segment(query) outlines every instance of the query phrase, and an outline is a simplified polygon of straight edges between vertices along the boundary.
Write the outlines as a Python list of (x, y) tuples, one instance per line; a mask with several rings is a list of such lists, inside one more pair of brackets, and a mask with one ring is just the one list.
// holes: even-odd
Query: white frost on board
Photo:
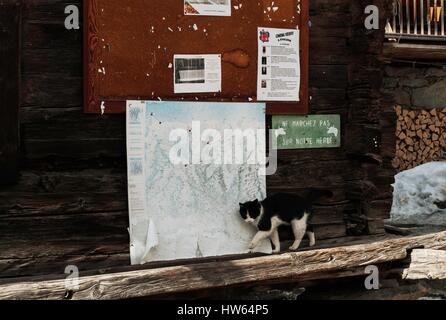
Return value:
[(439, 225), (446, 224), (446, 210), (439, 208), (436, 203), (446, 201), (446, 162), (431, 162), (400, 173), (395, 178), (393, 204), (391, 214), (391, 222), (403, 224)]
[[(207, 129), (212, 129), (222, 132), (227, 129), (240, 130), (251, 129), (256, 131), (265, 127), (264, 104), (247, 104), (156, 102), (145, 103), (144, 133), (144, 144), (145, 156), (143, 193), (146, 197), (144, 213), (130, 211), (131, 255), (132, 265), (150, 262), (247, 253), (249, 243), (256, 232), (255, 228), (245, 223), (239, 214), (239, 203), (264, 198), (266, 194), (266, 178), (260, 174), (261, 164), (203, 164), (175, 165), (170, 159), (171, 148), (176, 143), (169, 138), (173, 130), (181, 129), (192, 137), (192, 121), (200, 121), (202, 133)], [(225, 150), (240, 147), (246, 152), (242, 139), (238, 141), (223, 140)], [(259, 252), (272, 253), (270, 240), (265, 240), (255, 250)], [(128, 148), (132, 149), (139, 146), (128, 142)], [(200, 148), (207, 146), (208, 140), (204, 139)], [(259, 153), (265, 157), (265, 149), (258, 149)], [(263, 142), (265, 137), (259, 137)], [(191, 159), (185, 155), (185, 160)]]

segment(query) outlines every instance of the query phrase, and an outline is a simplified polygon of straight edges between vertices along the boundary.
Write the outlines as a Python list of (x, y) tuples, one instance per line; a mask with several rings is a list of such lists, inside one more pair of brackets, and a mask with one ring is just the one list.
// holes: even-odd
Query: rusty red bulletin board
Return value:
[[(84, 0), (84, 81), (85, 113), (100, 113), (102, 103), (106, 113), (125, 113), (126, 100), (133, 99), (149, 100), (194, 101), (255, 102), (257, 91), (257, 27), (282, 28), (300, 28), (301, 83), (300, 102), (272, 102), (267, 104), (267, 113), (272, 114), (306, 114), (308, 110), (309, 12), (309, 0), (232, 0), (232, 17), (184, 16), (183, 0)], [(183, 94), (174, 94), (174, 86), (172, 65), (174, 54), (222, 54), (222, 93)]]

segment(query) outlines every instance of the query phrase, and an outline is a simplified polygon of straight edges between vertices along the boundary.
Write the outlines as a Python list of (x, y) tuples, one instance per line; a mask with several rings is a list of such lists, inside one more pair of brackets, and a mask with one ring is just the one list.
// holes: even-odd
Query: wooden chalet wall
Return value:
[(12, 4), (8, 3), (0, 3), (0, 185), (4, 185), (13, 183), (17, 180), (18, 163), (19, 141), (19, 122), (18, 118), (19, 110), (19, 69), (20, 28), (20, 3)]
[[(21, 140), (20, 178), (15, 186), (0, 189), (0, 278), (53, 273), (63, 274), (66, 265), (76, 264), (81, 271), (127, 265), (129, 261), (125, 144), (125, 120), (123, 115), (87, 115), (83, 113), (82, 74), (82, 30), (66, 30), (63, 25), (65, 17), (64, 9), (67, 4), (83, 5), (80, 0), (39, 0), (24, 1), (22, 31), (22, 86), (20, 110)], [(388, 215), (393, 170), (390, 163), (393, 156), (391, 143), (380, 134), (390, 131), (394, 124), (391, 115), (380, 109), (378, 92), (382, 71), (376, 58), (380, 51), (381, 31), (364, 33), (364, 9), (371, 1), (355, 0), (311, 0), (310, 68), (311, 114), (340, 113), (343, 120), (343, 148), (332, 150), (284, 151), (279, 153), (279, 169), (276, 175), (268, 178), (268, 192), (285, 191), (298, 192), (308, 187), (321, 187), (333, 190), (336, 195), (324, 206), (318, 207), (317, 238), (343, 237), (347, 234), (371, 234), (383, 232), (382, 218)]]

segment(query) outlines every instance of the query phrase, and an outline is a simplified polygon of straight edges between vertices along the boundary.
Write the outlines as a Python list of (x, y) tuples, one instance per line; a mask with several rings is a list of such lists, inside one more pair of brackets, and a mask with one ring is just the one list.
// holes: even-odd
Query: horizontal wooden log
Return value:
[(401, 43), (385, 43), (384, 46), (383, 55), (385, 58), (392, 59), (419, 60), (442, 61), (446, 60), (446, 56), (445, 47), (442, 45), (422, 44)]
[(403, 279), (412, 280), (419, 280), (423, 279), (434, 280), (442, 280), (446, 279), (446, 251), (427, 249), (416, 249), (412, 251), (410, 256), (411, 260), (409, 267), (403, 271)]
[[(157, 269), (108, 274), (84, 277), (79, 279), (79, 287), (70, 293), (71, 299), (124, 299), (204, 289), (215, 288), (273, 280), (286, 279), (292, 279), (297, 282), (301, 279), (317, 279), (318, 275), (358, 267), (364, 267), (371, 264), (377, 264), (405, 259), (408, 255), (407, 250), (422, 246), (426, 248), (437, 249), (446, 248), (446, 231), (422, 236), (393, 239), (367, 244), (327, 249), (315, 250), (224, 262), (169, 267)], [(31, 281), (6, 284), (0, 286), (0, 299), (63, 299), (66, 295), (65, 279), (61, 280)]]

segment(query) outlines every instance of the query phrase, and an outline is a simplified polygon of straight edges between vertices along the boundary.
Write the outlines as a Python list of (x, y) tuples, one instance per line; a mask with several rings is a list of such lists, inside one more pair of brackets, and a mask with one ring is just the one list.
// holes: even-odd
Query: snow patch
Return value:
[(431, 162), (400, 173), (395, 176), (393, 204), (390, 223), (407, 224), (436, 225), (446, 225), (446, 210), (438, 207), (437, 203), (446, 201), (446, 162)]

